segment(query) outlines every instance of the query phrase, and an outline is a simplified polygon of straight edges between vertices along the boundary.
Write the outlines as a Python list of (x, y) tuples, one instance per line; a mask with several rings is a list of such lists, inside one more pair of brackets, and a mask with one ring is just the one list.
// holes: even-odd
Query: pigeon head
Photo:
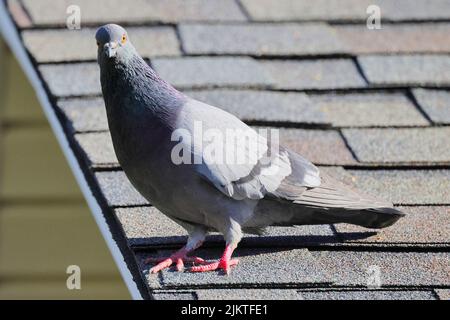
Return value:
[(115, 24), (108, 24), (100, 27), (97, 31), (95, 37), (97, 42), (98, 50), (98, 61), (100, 64), (105, 61), (112, 60), (117, 60), (126, 59), (134, 54), (135, 50), (128, 37), (126, 30), (120, 26)]
[(162, 117), (168, 114), (167, 108), (174, 108), (183, 104), (185, 100), (184, 95), (178, 91), (158, 76), (155, 72), (138, 53), (132, 44), (125, 29), (118, 25), (114, 24), (106, 24), (98, 29), (95, 35), (98, 47), (98, 63), (100, 67), (100, 80), (104, 99), (107, 110), (123, 110), (127, 108), (144, 111), (150, 109)]

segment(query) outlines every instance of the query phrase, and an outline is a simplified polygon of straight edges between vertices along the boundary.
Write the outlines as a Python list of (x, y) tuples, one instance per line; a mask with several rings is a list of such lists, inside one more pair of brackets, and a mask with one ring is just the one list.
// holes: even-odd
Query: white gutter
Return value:
[(15, 55), (22, 68), (32, 85), (48, 120), (73, 173), (89, 206), (97, 224), (104, 238), (133, 299), (142, 301), (142, 297), (133, 278), (131, 273), (126, 264), (119, 248), (113, 238), (99, 204), (93, 195), (89, 186), (79, 165), (76, 157), (70, 146), (61, 124), (55, 114), (51, 103), (40, 79), (22, 44), (19, 34), (7, 11), (4, 0), (0, 0), (1, 5), (0, 10), (0, 31), (11, 50)]

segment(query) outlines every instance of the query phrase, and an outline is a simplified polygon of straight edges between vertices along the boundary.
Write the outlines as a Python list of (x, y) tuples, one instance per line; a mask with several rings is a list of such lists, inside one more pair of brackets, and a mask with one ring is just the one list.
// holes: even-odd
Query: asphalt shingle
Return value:
[(12, 18), (16, 24), (18, 26), (21, 28), (25, 28), (29, 27), (33, 24), (32, 23), (29, 17), (23, 8), (19, 0), (10, 0), (6, 1), (8, 11), (10, 12)]
[(374, 230), (347, 224), (336, 224), (335, 228), (343, 240), (361, 243), (375, 243), (380, 244), (385, 243), (398, 244), (402, 243), (411, 245), (418, 244), (450, 244), (450, 231), (448, 227), (450, 224), (450, 207), (434, 206), (429, 207), (421, 206), (416, 207), (400, 207), (399, 209), (406, 213), (406, 216), (401, 219), (392, 227), (380, 230)]
[(435, 291), (440, 300), (450, 300), (450, 289), (436, 289), (433, 291)]
[(422, 205), (431, 204), (450, 204), (450, 170), (346, 170), (345, 175), (342, 179), (360, 189), (384, 199), (389, 200), (397, 204), (418, 204)]
[(379, 0), (374, 3), (379, 3), (383, 15), (383, 10), (387, 19), (394, 21), (427, 20), (433, 21), (437, 20), (448, 19), (450, 16), (450, 2), (447, 0), (433, 0), (432, 2), (428, 0), (418, 0), (414, 1), (404, 0)]
[[(280, 129), (268, 127), (258, 127), (254, 129), (264, 135), (267, 131), (267, 137), (273, 139), (277, 139), (277, 137), (272, 135), (269, 130), (275, 130), (279, 135), (281, 144), (300, 154), (316, 164), (327, 165), (335, 165), (356, 164), (356, 162), (339, 133), (333, 130)], [(109, 132), (92, 132), (76, 134), (76, 139), (86, 155), (92, 167), (96, 168), (101, 167), (118, 167), (119, 165), (113, 149), (112, 142)]]
[[(146, 246), (181, 245), (185, 244), (187, 232), (183, 228), (160, 212), (157, 208), (144, 206), (146, 207), (121, 208), (115, 209), (115, 213), (123, 228), (129, 244), (133, 246)], [(278, 246), (295, 245), (310, 245), (336, 242), (337, 238), (329, 225), (316, 225), (314, 226), (276, 227), (269, 227), (264, 235), (259, 236), (255, 235), (245, 234), (242, 243), (243, 245), (272, 246), (278, 242)], [(207, 243), (213, 243), (222, 245), (223, 239), (222, 235), (215, 233), (207, 238)]]
[(167, 217), (154, 207), (146, 207), (121, 208), (115, 209), (115, 213), (121, 224), (130, 245), (153, 245), (176, 244), (184, 244), (187, 239), (187, 234), (186, 230), (169, 218)]
[(196, 25), (189, 24), (180, 26), (180, 32), (184, 51), (190, 54), (247, 54), (257, 56), (297, 55), (330, 54), (343, 53), (344, 49), (337, 37), (333, 29), (325, 24), (251, 24), (229, 25)]
[[(376, 126), (408, 126), (413, 125), (417, 126), (428, 125), (427, 121), (405, 96), (398, 94), (384, 94), (378, 93), (374, 94), (306, 95), (300, 92), (290, 92), (284, 93), (268, 91), (238, 90), (217, 90), (183, 91), (192, 97), (221, 108), (237, 116), (244, 121), (269, 122), (283, 122), (314, 124), (324, 125), (331, 124), (336, 127), (347, 126), (355, 127)], [(108, 130), (106, 115), (103, 98), (76, 98), (57, 101), (58, 105), (63, 111), (76, 132)]]
[(233, 289), (198, 289), (194, 291), (199, 300), (297, 300), (302, 299), (298, 292), (294, 289), (241, 289), (235, 288)]
[(450, 52), (450, 24), (446, 23), (409, 24), (386, 24), (380, 29), (370, 30), (365, 24), (357, 25), (334, 26), (335, 32), (347, 51), (356, 54), (381, 53), (446, 53)]
[(152, 292), (152, 295), (155, 300), (196, 300), (196, 296), (195, 292), (185, 292), (173, 290), (166, 290), (168, 291), (161, 290), (155, 291), (156, 292)]
[(235, 288), (231, 289), (198, 289), (194, 291), (166, 290), (154, 290), (153, 297), (157, 300), (298, 300), (302, 298), (300, 294), (294, 289), (246, 289)]
[(223, 109), (235, 115), (244, 121), (271, 122), (309, 123), (315, 123), (322, 124), (326, 123), (325, 114), (315, 107), (306, 94), (302, 93), (284, 93), (268, 91), (238, 90), (202, 90), (200, 91), (185, 91), (185, 93), (194, 98)]
[(103, 131), (108, 130), (108, 126), (103, 98), (74, 98), (74, 99), (58, 100), (57, 104), (68, 120), (74, 132), (97, 131)]
[[(29, 30), (22, 33), (24, 44), (38, 62), (50, 62), (90, 60), (97, 60), (97, 48), (95, 40), (95, 33), (96, 29), (84, 28), (79, 30), (59, 29), (37, 30)], [(127, 28), (128, 35), (133, 44), (141, 55), (145, 57), (162, 56), (170, 56), (179, 55), (180, 51), (178, 41), (174, 29), (170, 27), (153, 27), (149, 28), (137, 27)]]
[(330, 290), (325, 291), (323, 290), (312, 290), (308, 291), (300, 291), (302, 298), (306, 300), (436, 300), (434, 293), (430, 290)]
[(266, 87), (274, 83), (269, 73), (255, 60), (248, 57), (238, 57), (234, 58), (228, 57), (186, 57), (184, 58), (175, 58), (171, 59), (165, 58), (159, 58), (152, 60), (152, 65), (159, 74), (167, 81), (177, 87), (186, 88), (226, 86), (237, 87)]
[(333, 1), (317, 0), (313, 2), (305, 0), (240, 0), (253, 20), (264, 21), (293, 21), (326, 20), (360, 20), (366, 18), (365, 12), (369, 1), (365, 0), (355, 0)]
[[(450, 254), (446, 252), (401, 252), (361, 251), (311, 251), (311, 255), (317, 260), (323, 270), (329, 274), (333, 280), (334, 284), (348, 286), (372, 286), (378, 284), (382, 287), (389, 286), (399, 286), (403, 285), (414, 286), (450, 285), (450, 280), (449, 276), (450, 272)], [(379, 282), (375, 279), (379, 274)]]
[[(325, 113), (317, 108), (304, 93), (283, 93), (267, 91), (235, 90), (218, 90), (183, 91), (188, 95), (199, 100), (221, 108), (235, 115), (245, 121), (268, 122), (285, 122), (315, 124), (327, 124), (330, 120), (325, 119)], [(58, 105), (62, 110), (69, 121), (74, 131), (78, 132), (91, 131), (101, 131), (108, 130), (105, 108), (103, 98), (73, 98), (58, 101)]]
[(338, 132), (333, 130), (313, 130), (291, 129), (283, 129), (280, 133), (280, 139), (282, 144), (303, 156), (314, 163), (319, 164), (336, 165), (355, 164), (356, 162), (351, 153), (346, 146), (342, 138)]
[[(238, 285), (255, 286), (259, 287), (264, 286), (270, 286), (274, 284), (285, 286), (290, 285), (300, 286), (311, 284), (326, 283), (330, 281), (328, 275), (322, 272), (323, 268), (315, 262), (308, 250), (304, 249), (287, 249), (283, 250), (263, 249), (253, 249), (238, 248), (234, 256), (240, 260), (239, 268), (234, 268), (229, 276), (225, 277), (218, 272), (195, 273), (187, 272), (178, 272), (171, 270), (164, 270), (161, 275), (149, 274), (148, 271), (152, 264), (144, 264), (144, 260), (151, 255), (141, 252), (137, 253), (137, 258), (144, 274), (147, 279), (150, 286), (154, 287), (158, 282), (161, 287), (167, 288), (208, 287), (218, 288)], [(196, 255), (208, 259), (217, 259), (221, 253), (218, 249), (201, 249), (196, 251)], [(172, 253), (169, 251), (158, 251), (158, 256), (162, 256)], [(283, 277), (279, 276), (283, 273)]]
[(95, 133), (90, 133), (76, 134), (75, 137), (76, 140), (85, 153), (90, 165), (94, 167), (118, 167), (118, 161), (114, 151), (111, 138), (109, 132), (97, 132)]
[(428, 122), (408, 99), (403, 94), (375, 93), (370, 93), (366, 94), (345, 94), (333, 95), (327, 94), (313, 95), (309, 95), (310, 99), (320, 112), (324, 113), (326, 121), (338, 127), (345, 126), (354, 127), (377, 126), (408, 126), (412, 125), (419, 126), (427, 125)]
[(52, 94), (58, 97), (92, 95), (99, 94), (101, 90), (99, 72), (99, 68), (97, 63), (75, 63), (71, 64), (62, 64), (40, 65), (39, 69)]
[(450, 3), (445, 0), (436, 0), (431, 3), (426, 0), (411, 1), (405, 0), (317, 0), (313, 2), (306, 0), (243, 0), (241, 1), (253, 20), (297, 21), (323, 20), (332, 21), (342, 20), (349, 21), (357, 21), (366, 22), (368, 15), (366, 11), (369, 5), (379, 5), (382, 16), (382, 20), (392, 21), (429, 20), (447, 19), (450, 15)]
[(420, 106), (432, 121), (437, 124), (450, 124), (450, 91), (431, 90), (421, 89), (415, 89), (412, 91), (416, 100)]
[(362, 56), (358, 57), (358, 61), (362, 68), (364, 73), (370, 84), (380, 86), (395, 86), (420, 85), (441, 86), (450, 84), (450, 74), (441, 70), (450, 70), (450, 57), (446, 55), (408, 55), (386, 56), (374, 56)]
[(139, 205), (147, 205), (148, 201), (134, 189), (123, 171), (107, 171), (103, 172), (98, 172), (94, 174), (96, 178), (103, 195), (106, 199), (109, 206), (114, 207), (122, 206)]
[(343, 59), (328, 59), (326, 60), (313, 60), (309, 61), (305, 60), (299, 61), (272, 60), (263, 62), (264, 67), (268, 70), (274, 79), (277, 88), (284, 89), (328, 89), (351, 88), (361, 88), (367, 86), (364, 80), (360, 75), (356, 67), (351, 60)]
[(399, 128), (395, 129), (391, 128), (381, 129), (345, 129), (342, 131), (350, 147), (354, 152), (359, 161), (366, 162), (393, 163), (391, 162), (405, 162), (450, 163), (450, 128), (446, 127), (440, 127), (438, 128)]
[(242, 21), (246, 19), (235, 1), (231, 0), (219, 0), (215, 1), (199, 0), (134, 0), (132, 5), (124, 6), (122, 0), (99, 0), (95, 1), (85, 0), (63, 0), (59, 1), (45, 0), (23, 0), (24, 4), (32, 19), (35, 25), (65, 25), (67, 17), (66, 10), (71, 5), (77, 5), (81, 8), (82, 18), (81, 22), (85, 24), (110, 23), (111, 22), (120, 23), (124, 22), (128, 23), (161, 22), (170, 23), (178, 21)]

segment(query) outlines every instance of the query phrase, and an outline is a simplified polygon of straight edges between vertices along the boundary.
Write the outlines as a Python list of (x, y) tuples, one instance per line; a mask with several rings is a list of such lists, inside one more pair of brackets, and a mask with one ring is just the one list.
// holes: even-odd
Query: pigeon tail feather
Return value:
[[(371, 228), (383, 228), (391, 225), (404, 215), (401, 211), (393, 207), (391, 203), (379, 200), (371, 196), (360, 193), (326, 175), (322, 175), (322, 184), (318, 187), (305, 190), (298, 198), (294, 200), (294, 204), (304, 206), (308, 208), (313, 212), (310, 217), (315, 223), (349, 223)], [(293, 220), (299, 218), (303, 221), (304, 213), (299, 213), (300, 218), (294, 215)]]

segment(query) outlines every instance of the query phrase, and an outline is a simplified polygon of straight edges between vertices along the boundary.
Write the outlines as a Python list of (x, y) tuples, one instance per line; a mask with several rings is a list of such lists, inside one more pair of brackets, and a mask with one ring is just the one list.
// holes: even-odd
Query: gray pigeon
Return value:
[[(148, 259), (157, 264), (150, 271), (155, 273), (174, 264), (181, 271), (186, 261), (196, 264), (189, 270), (197, 272), (221, 269), (227, 273), (239, 260), (230, 258), (245, 232), (261, 234), (267, 226), (285, 226), (315, 224), (349, 223), (371, 228), (383, 228), (391, 225), (404, 215), (388, 203), (355, 191), (326, 175), (305, 158), (250, 128), (236, 117), (220, 109), (190, 98), (177, 90), (158, 76), (155, 72), (139, 55), (122, 27), (112, 24), (99, 27), (96, 34), (102, 91), (106, 107), (108, 122), (116, 155), (124, 171), (134, 187), (153, 205), (170, 218), (186, 229), (189, 234), (187, 244), (169, 257), (158, 260)], [(186, 255), (202, 244), (209, 231), (217, 231), (223, 234), (227, 245), (222, 256), (217, 262), (211, 263), (197, 257)], [(237, 139), (223, 139), (236, 133)]]

